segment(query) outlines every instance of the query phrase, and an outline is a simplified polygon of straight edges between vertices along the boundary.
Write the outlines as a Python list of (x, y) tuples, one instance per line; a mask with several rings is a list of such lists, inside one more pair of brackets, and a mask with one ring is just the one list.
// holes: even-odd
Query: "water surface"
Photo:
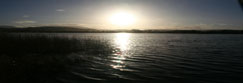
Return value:
[(79, 83), (84, 81), (113, 82), (154, 82), (161, 81), (165, 83), (176, 83), (180, 82), (191, 83), (242, 83), (243, 71), (243, 35), (219, 34), (169, 34), (147, 33), (60, 33), (56, 34), (52, 33), (48, 33), (44, 35), (56, 35), (64, 37), (73, 37), (82, 39), (86, 38), (94, 40), (107, 41), (113, 47), (112, 54), (94, 55), (90, 55), (75, 53), (70, 54), (70, 59), (80, 59), (81, 61), (69, 66), (69, 70), (67, 72), (63, 72), (56, 76), (56, 80), (59, 82), (68, 83)]

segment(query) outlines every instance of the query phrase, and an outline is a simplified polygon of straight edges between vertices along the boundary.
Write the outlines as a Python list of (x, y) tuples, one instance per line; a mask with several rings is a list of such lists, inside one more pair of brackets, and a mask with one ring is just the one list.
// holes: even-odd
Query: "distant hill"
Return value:
[(64, 26), (47, 26), (33, 27), (19, 28), (11, 26), (0, 26), (0, 32), (84, 32), (95, 31), (95, 29), (88, 28), (84, 27), (80, 27)]
[(133, 30), (129, 32), (140, 33), (177, 33), (192, 34), (243, 34), (243, 30), (232, 30), (228, 29), (230, 30)]
[(11, 26), (0, 26), (0, 32), (34, 32), (41, 33), (45, 32), (50, 33), (88, 33), (86, 32), (93, 33), (117, 33), (121, 32), (134, 33), (175, 33), (192, 34), (243, 34), (243, 30), (139, 30), (135, 29), (131, 30), (99, 30), (85, 27), (81, 27), (65, 26), (47, 26), (33, 27), (19, 28)]
[(116, 33), (120, 32), (135, 33), (172, 33), (187, 34), (243, 34), (243, 30), (229, 30), (231, 29), (225, 30), (138, 30), (135, 29), (131, 30), (106, 30), (100, 31), (98, 32), (109, 33)]
[(0, 29), (3, 28), (15, 28), (17, 27), (6, 25), (0, 25)]

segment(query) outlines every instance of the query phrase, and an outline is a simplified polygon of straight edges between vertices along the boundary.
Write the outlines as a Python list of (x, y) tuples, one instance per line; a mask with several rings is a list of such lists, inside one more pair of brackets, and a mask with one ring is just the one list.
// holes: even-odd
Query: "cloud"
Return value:
[(42, 26), (67, 26), (80, 27), (87, 27), (89, 26), (85, 26), (88, 24), (84, 24), (72, 23), (51, 23), (53, 24), (49, 24), (39, 25)]
[(20, 24), (29, 24), (38, 23), (35, 21), (28, 20), (25, 20), (21, 21), (15, 21), (15, 23)]
[(63, 9), (58, 9), (55, 11), (60, 12), (66, 11)]
[(23, 18), (27, 18), (31, 16), (28, 15), (24, 15)]
[(223, 26), (232, 26), (233, 24), (220, 23), (219, 23), (216, 25)]

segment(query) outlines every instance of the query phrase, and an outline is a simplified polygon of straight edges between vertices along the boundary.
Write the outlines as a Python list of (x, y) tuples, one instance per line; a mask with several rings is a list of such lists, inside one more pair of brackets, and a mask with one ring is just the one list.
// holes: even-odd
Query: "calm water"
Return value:
[(70, 59), (79, 59), (83, 61), (69, 66), (70, 69), (66, 72), (60, 73), (56, 78), (59, 82), (64, 83), (79, 83), (85, 81), (112, 82), (127, 82), (131, 81), (136, 82), (156, 82), (160, 81), (164, 83), (177, 83), (181, 82), (190, 83), (243, 83), (243, 35), (219, 34), (156, 34), (134, 33), (79, 33), (65, 34), (46, 34), (49, 35), (58, 35), (67, 37), (88, 38), (96, 40), (105, 41), (109, 42), (110, 45), (114, 47), (113, 53), (108, 55), (96, 55), (74, 54), (70, 54)]

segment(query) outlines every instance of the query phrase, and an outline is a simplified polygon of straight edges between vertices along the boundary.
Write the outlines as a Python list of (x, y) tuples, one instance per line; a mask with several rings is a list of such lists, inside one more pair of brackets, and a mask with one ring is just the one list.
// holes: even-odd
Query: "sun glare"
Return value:
[(135, 20), (135, 16), (132, 14), (128, 12), (119, 12), (112, 14), (110, 18), (109, 19), (110, 22), (115, 25), (121, 26), (125, 26), (129, 25), (134, 24)]

